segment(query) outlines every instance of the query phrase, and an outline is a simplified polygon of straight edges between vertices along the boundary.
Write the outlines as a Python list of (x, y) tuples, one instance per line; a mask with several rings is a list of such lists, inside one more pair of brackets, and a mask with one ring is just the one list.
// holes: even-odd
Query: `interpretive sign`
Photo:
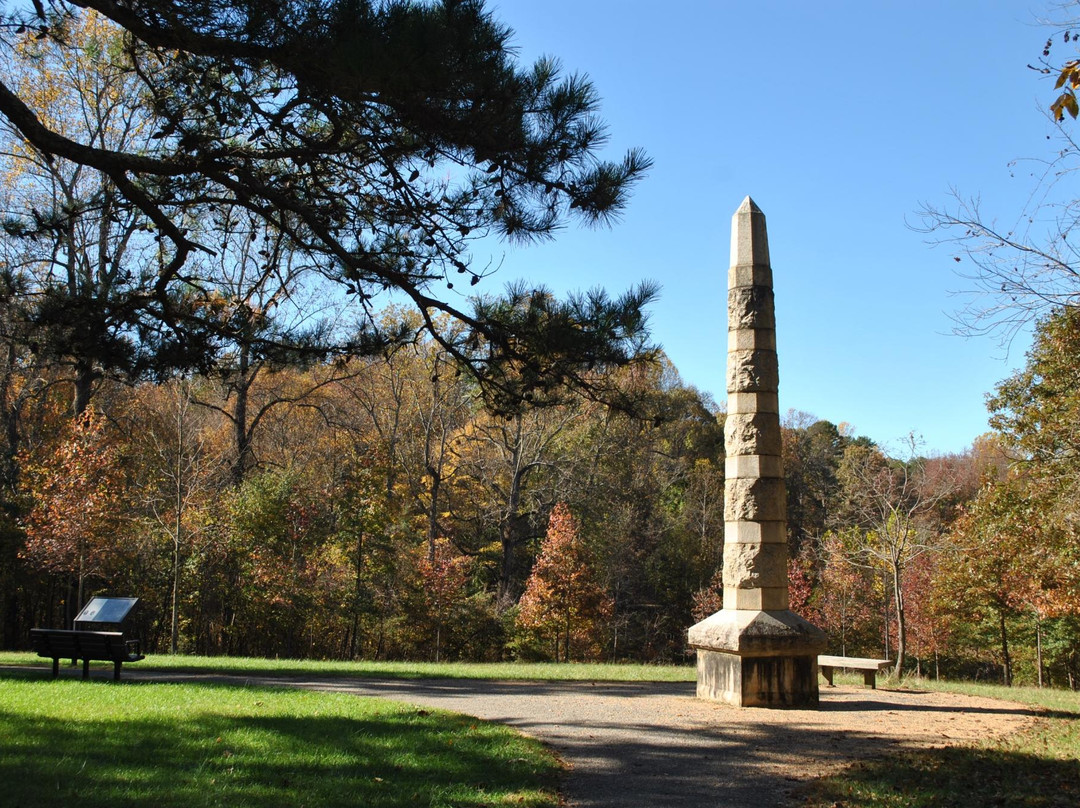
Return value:
[(94, 597), (86, 605), (75, 619), (75, 628), (89, 630), (107, 630), (101, 624), (108, 624), (118, 627), (126, 619), (133, 608), (138, 603), (138, 598), (112, 597)]

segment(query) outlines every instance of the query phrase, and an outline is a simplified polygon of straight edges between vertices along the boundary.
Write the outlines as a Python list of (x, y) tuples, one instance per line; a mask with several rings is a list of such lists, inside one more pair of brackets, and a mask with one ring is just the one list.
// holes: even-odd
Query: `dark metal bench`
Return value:
[(89, 679), (89, 664), (91, 660), (112, 662), (114, 666), (114, 680), (120, 680), (121, 667), (124, 662), (135, 662), (145, 658), (140, 652), (138, 641), (125, 639), (123, 632), (69, 630), (33, 628), (30, 632), (32, 646), (39, 656), (52, 659), (52, 673), (54, 678), (59, 676), (59, 659), (70, 659), (74, 662), (81, 659), (83, 663), (82, 678)]
[(877, 673), (893, 664), (890, 660), (820, 655), (818, 659), (818, 665), (821, 673), (830, 687), (833, 686), (833, 673), (836, 668), (848, 670), (862, 670), (865, 685), (876, 690), (876, 677)]

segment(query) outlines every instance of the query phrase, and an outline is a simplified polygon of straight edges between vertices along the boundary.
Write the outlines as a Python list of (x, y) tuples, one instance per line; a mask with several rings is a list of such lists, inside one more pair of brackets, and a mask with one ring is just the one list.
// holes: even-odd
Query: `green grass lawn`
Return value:
[(1008, 737), (968, 746), (908, 752), (882, 759), (855, 763), (840, 773), (818, 781), (805, 791), (802, 804), (810, 808), (921, 808), (925, 806), (949, 806), (955, 808), (982, 808), (986, 806), (1006, 806), (1010, 808), (1075, 808), (1080, 805), (1080, 692), (1030, 688), (1006, 688), (1002, 686), (906, 680), (904, 687), (970, 694), (1020, 702), (1044, 711), (1031, 729)]
[[(39, 678), (51, 664), (28, 653), (0, 653), (0, 665), (23, 668), (0, 674), (0, 782), (7, 784), (5, 805), (176, 805), (553, 806), (557, 763), (540, 746), (505, 729), (471, 719), (384, 702), (337, 695), (224, 686), (89, 682), (76, 681), (77, 669), (55, 681)], [(964, 747), (908, 752), (856, 764), (803, 790), (800, 802), (809, 808), (918, 808), (924, 806), (1048, 808), (1080, 806), (1080, 694), (1066, 691), (907, 680), (904, 687), (951, 691), (1021, 702), (1043, 710), (1033, 727), (1021, 734)], [(247, 675), (627, 681), (694, 681), (692, 666), (330, 662), (152, 655), (136, 669)]]
[(43, 679), (17, 671), (0, 673), (0, 801), (7, 808), (38, 806), (152, 806), (158, 808), (201, 806), (289, 806), (362, 806), (382, 808), (401, 806), (518, 806), (555, 808), (559, 762), (540, 744), (508, 728), (449, 713), (382, 700), (303, 691), (225, 686)]
[[(550, 663), (450, 663), (290, 660), (231, 657), (211, 657), (153, 654), (124, 670), (141, 670), (253, 675), (317, 675), (329, 677), (403, 678), (450, 678), (512, 680), (583, 681), (695, 681), (694, 666), (671, 666), (624, 664)], [(0, 652), (0, 665), (29, 665), (47, 667), (52, 663), (29, 652)], [(103, 668), (111, 669), (111, 663), (100, 663)], [(91, 663), (92, 670), (99, 663)]]
[[(87, 806), (354, 806), (377, 808), (397, 806), (556, 806), (559, 763), (542, 745), (507, 728), (443, 712), (337, 694), (206, 684), (162, 684), (78, 680), (82, 669), (63, 666), (60, 680), (49, 679), (51, 662), (28, 652), (1, 652), (0, 673), (0, 780), (4, 806), (80, 805)], [(152, 655), (124, 670), (278, 676), (513, 679), (619, 681), (693, 681), (694, 668), (635, 665), (410, 663), (312, 661)], [(110, 663), (91, 663), (99, 677), (112, 671)]]

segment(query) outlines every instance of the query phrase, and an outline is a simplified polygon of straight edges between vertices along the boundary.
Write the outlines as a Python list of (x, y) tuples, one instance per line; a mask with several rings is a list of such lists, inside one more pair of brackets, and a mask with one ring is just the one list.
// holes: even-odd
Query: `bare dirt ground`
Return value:
[[(238, 684), (299, 687), (389, 698), (424, 706), (446, 709), (508, 724), (549, 744), (570, 767), (564, 786), (565, 803), (576, 808), (725, 808), (786, 806), (795, 787), (857, 760), (880, 756), (902, 748), (943, 747), (1006, 735), (1025, 728), (1036, 715), (1024, 706), (990, 699), (938, 693), (822, 686), (820, 710), (741, 709), (695, 699), (693, 683), (500, 682), (473, 680), (365, 680), (305, 678), (212, 677)], [(141, 674), (130, 678), (206, 679), (211, 677)]]

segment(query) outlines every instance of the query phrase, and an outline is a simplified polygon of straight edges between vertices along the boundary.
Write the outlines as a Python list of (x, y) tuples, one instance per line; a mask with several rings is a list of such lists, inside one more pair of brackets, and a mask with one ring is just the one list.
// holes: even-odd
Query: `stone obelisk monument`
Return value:
[(786, 498), (782, 464), (773, 288), (765, 216), (748, 196), (733, 216), (728, 298), (727, 413), (725, 428), (725, 526), (723, 560), (723, 609), (690, 628), (687, 641), (697, 652), (697, 696), (741, 706), (814, 707), (818, 702), (818, 654), (825, 650), (826, 634), (789, 610), (787, 573)]

